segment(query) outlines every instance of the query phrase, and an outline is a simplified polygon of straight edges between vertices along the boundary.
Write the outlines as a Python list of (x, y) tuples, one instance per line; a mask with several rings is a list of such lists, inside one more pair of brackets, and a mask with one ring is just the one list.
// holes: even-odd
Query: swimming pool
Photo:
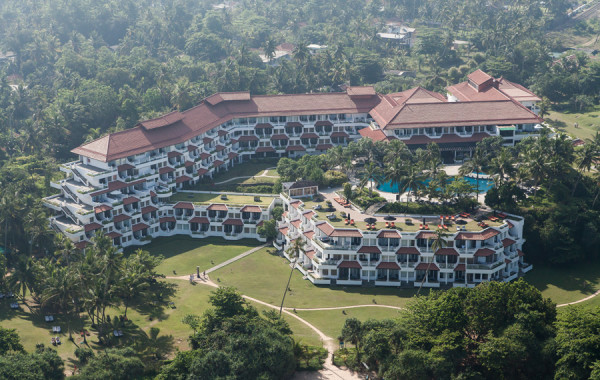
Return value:
[[(485, 193), (495, 186), (493, 180), (489, 179), (485, 179), (480, 177), (479, 182), (479, 193)], [(377, 189), (381, 191), (393, 193), (398, 193), (398, 184), (391, 185), (391, 182), (387, 182), (378, 186)], [(475, 188), (477, 183), (476, 178), (466, 176), (461, 178), (463, 178)], [(424, 180), (427, 187), (431, 179)], [(454, 181), (455, 176), (450, 179), (450, 182)]]

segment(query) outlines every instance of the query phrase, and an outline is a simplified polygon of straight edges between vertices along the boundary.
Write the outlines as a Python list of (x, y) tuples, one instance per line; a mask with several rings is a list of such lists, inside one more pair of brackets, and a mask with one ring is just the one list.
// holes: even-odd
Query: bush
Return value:
[(330, 171), (325, 172), (323, 181), (322, 186), (334, 187), (340, 186), (344, 183), (348, 181), (348, 176), (345, 174), (341, 172), (332, 170), (328, 170)]
[(79, 347), (75, 349), (75, 355), (79, 361), (81, 365), (85, 365), (89, 360), (90, 358), (94, 356), (93, 350), (89, 348), (85, 348)]

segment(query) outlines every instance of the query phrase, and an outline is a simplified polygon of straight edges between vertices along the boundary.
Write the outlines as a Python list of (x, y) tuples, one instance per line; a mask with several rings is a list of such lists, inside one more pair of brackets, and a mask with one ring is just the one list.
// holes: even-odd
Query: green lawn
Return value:
[[(286, 259), (278, 256), (273, 248), (263, 248), (257, 252), (211, 274), (211, 279), (221, 284), (236, 287), (244, 294), (274, 305), (279, 305), (290, 273), (290, 268)], [(308, 308), (343, 306), (374, 303), (397, 306), (403, 306), (414, 295), (415, 291), (411, 289), (397, 289), (393, 288), (349, 286), (345, 287), (314, 286), (310, 281), (302, 279), (302, 275), (299, 271), (295, 271), (291, 279), (290, 288), (285, 300), (285, 307)]]
[[(252, 239), (245, 239), (234, 241), (229, 241), (219, 237), (212, 237), (197, 239), (185, 236), (172, 236), (170, 237), (163, 237), (154, 239), (151, 243), (141, 248), (155, 255), (162, 255), (165, 259), (157, 269), (158, 272), (168, 276), (195, 273), (196, 266), (200, 266), (201, 271), (215, 266), (246, 251), (262, 244), (256, 240)], [(126, 249), (126, 253), (130, 252), (138, 247)]]
[(213, 182), (220, 182), (225, 181), (232, 178), (243, 176), (256, 176), (262, 174), (265, 170), (276, 167), (279, 159), (274, 159), (269, 159), (253, 162), (248, 162), (236, 165), (224, 172), (216, 174), (213, 178)]
[[(553, 111), (548, 114), (545, 118), (548, 123), (555, 128), (568, 134), (574, 137), (583, 139), (588, 138), (593, 138), (598, 130), (600, 129), (600, 107), (596, 107), (594, 111), (583, 113), (557, 112)], [(576, 123), (579, 125), (576, 129), (574, 125)]]
[(526, 274), (525, 279), (540, 290), (544, 297), (548, 297), (558, 304), (566, 303), (578, 300), (586, 297), (592, 294), (600, 288), (600, 261), (583, 263), (567, 267), (549, 267), (536, 264), (530, 272)]
[(366, 307), (362, 308), (355, 308), (339, 310), (315, 311), (297, 311), (298, 315), (312, 324), (328, 336), (336, 339), (340, 334), (346, 319), (351, 318), (356, 318), (362, 321), (370, 319), (389, 319), (398, 317), (401, 311), (387, 308)]
[(174, 194), (170, 198), (171, 202), (186, 201), (201, 204), (224, 203), (230, 205), (256, 205), (264, 207), (268, 207), (276, 196), (260, 196), (259, 200), (255, 201), (254, 196), (236, 195), (227, 194), (227, 199), (225, 200), (221, 199), (221, 194), (201, 193), (193, 193), (179, 192)]
[[(224, 172), (216, 174), (213, 179), (208, 182), (200, 183), (196, 184), (193, 188), (194, 190), (211, 191), (235, 191), (236, 187), (241, 186), (270, 185), (274, 184), (278, 178), (259, 177), (265, 170), (269, 169), (267, 175), (279, 177), (278, 172), (274, 169), (277, 165), (278, 159), (266, 159), (259, 161), (242, 163), (235, 166)], [(228, 181), (221, 184), (216, 184), (224, 181)], [(234, 180), (230, 179), (237, 178)]]

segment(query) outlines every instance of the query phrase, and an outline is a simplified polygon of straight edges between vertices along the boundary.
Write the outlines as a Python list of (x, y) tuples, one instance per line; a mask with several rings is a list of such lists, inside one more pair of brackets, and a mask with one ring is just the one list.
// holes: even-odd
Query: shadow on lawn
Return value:
[(149, 252), (153, 255), (162, 255), (165, 260), (170, 258), (208, 245), (221, 246), (228, 246), (233, 244), (242, 246), (255, 247), (263, 244), (254, 239), (243, 239), (232, 242), (219, 237), (209, 237), (200, 239), (196, 239), (186, 236), (172, 236), (170, 237), (161, 237), (154, 239), (150, 245), (142, 247), (128, 247), (124, 249), (124, 253), (128, 255), (132, 254), (136, 250), (140, 248)]
[(558, 267), (550, 267), (539, 264), (535, 265), (531, 272), (526, 274), (525, 280), (541, 291), (548, 289), (550, 285), (554, 286), (565, 291), (571, 292), (578, 291), (586, 295), (591, 295), (599, 288), (600, 280), (600, 263), (594, 262), (590, 262), (574, 266)]

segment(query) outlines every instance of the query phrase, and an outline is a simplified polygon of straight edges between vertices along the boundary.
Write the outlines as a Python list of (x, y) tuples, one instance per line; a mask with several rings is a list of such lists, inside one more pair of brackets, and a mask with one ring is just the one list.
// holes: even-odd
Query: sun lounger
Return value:
[(56, 344), (59, 345), (61, 344), (60, 337), (56, 337), (55, 340)]
[(425, 224), (424, 227), (425, 230), (429, 230), (429, 225), (427, 224)]
[(61, 327), (59, 326), (53, 326), (52, 329), (53, 332), (56, 333), (60, 333), (61, 331)]
[(56, 340), (53, 336), (51, 339), (51, 343), (52, 345), (56, 345)]
[(389, 226), (389, 222), (386, 222), (385, 225), (386, 228), (389, 228), (390, 224)]
[(353, 227), (355, 224), (355, 223), (354, 219), (352, 219), (351, 218), (350, 223)]
[(419, 226), (419, 230), (420, 228), (422, 231), (423, 227), (423, 224), (420, 224)]
[(19, 309), (19, 307), (18, 303), (14, 302), (16, 303), (11, 303), (10, 305), (11, 309)]
[(396, 226), (395, 227), (395, 222), (391, 222), (390, 226), (391, 228), (395, 228)]
[(46, 322), (50, 322), (54, 321), (54, 320), (53, 316), (49, 315), (48, 315), (44, 317)]

